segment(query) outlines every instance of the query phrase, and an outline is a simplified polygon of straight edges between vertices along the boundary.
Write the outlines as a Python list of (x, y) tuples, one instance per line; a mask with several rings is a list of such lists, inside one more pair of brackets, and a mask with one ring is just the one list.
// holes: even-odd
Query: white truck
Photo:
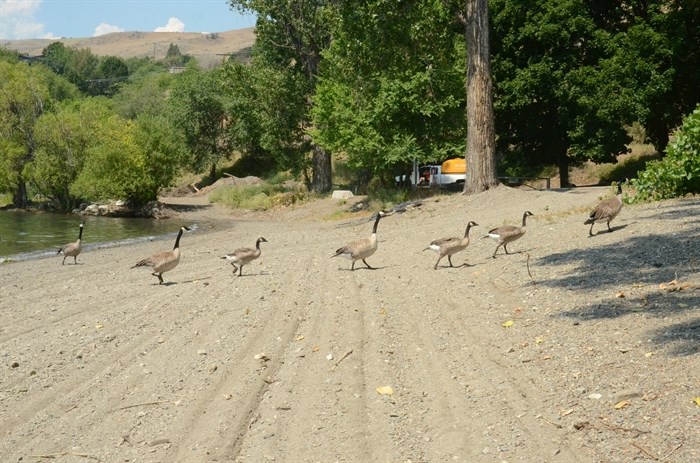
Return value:
[(404, 186), (421, 187), (453, 188), (466, 182), (466, 162), (464, 158), (454, 158), (446, 161), (439, 165), (428, 165), (415, 168), (413, 173), (409, 175), (397, 176), (395, 178), (397, 186), (404, 185)]

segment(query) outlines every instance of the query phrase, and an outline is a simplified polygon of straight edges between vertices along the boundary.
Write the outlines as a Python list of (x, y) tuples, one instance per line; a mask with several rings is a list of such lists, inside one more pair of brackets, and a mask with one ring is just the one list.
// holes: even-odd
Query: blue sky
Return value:
[(132, 31), (147, 32), (160, 31), (183, 32), (219, 32), (255, 26), (255, 17), (251, 15), (242, 15), (230, 9), (227, 0), (0, 0), (0, 39), (7, 40), (37, 38), (59, 38), (90, 37), (111, 32)]

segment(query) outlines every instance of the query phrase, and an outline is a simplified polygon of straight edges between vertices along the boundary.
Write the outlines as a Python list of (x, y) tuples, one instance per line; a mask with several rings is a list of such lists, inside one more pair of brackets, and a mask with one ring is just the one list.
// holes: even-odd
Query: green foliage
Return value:
[(88, 148), (82, 169), (70, 188), (71, 195), (96, 200), (127, 199), (137, 207), (157, 198), (158, 191), (164, 187), (170, 186), (178, 173), (186, 156), (182, 148), (182, 140), (172, 126), (163, 118), (143, 116), (135, 121), (129, 121), (112, 114), (100, 124), (98, 140)]
[(5, 61), (11, 63), (16, 63), (19, 61), (20, 55), (19, 53), (13, 50), (10, 50), (3, 47), (0, 47), (0, 61)]
[(134, 200), (139, 204), (149, 201), (138, 192), (151, 189), (145, 167), (145, 155), (135, 142), (135, 125), (116, 116), (112, 116), (102, 124), (99, 135), (100, 141), (90, 148), (83, 168), (71, 186), (71, 193), (78, 197), (89, 198), (93, 200), (108, 200), (116, 198), (126, 198)]
[(110, 111), (108, 101), (90, 98), (85, 100), (72, 102), (61, 107), (56, 112), (45, 114), (35, 124), (36, 155), (24, 168), (23, 174), (39, 193), (48, 198), (61, 210), (70, 210), (78, 204), (80, 199), (71, 195), (70, 189), (83, 167), (89, 149), (97, 144), (101, 137), (95, 135), (100, 133), (102, 123), (109, 117)]
[(168, 48), (165, 58), (162, 60), (162, 64), (167, 67), (181, 67), (186, 65), (191, 60), (191, 56), (182, 54), (178, 46), (178, 45), (171, 43)]
[(217, 70), (203, 71), (195, 67), (189, 67), (186, 71), (177, 75), (173, 82), (169, 104), (169, 117), (177, 129), (183, 133), (186, 146), (192, 154), (191, 167), (197, 172), (204, 172), (208, 167), (213, 178), (218, 163), (230, 153), (229, 143), (226, 136), (225, 123), (226, 115), (225, 106), (218, 83)]
[[(302, 0), (291, 2), (282, 2), (275, 0), (227, 0), (232, 8), (245, 12), (257, 13), (256, 42), (253, 49), (253, 61), (257, 66), (267, 69), (278, 78), (253, 98), (265, 100), (268, 94), (276, 97), (275, 106), (263, 105), (263, 111), (275, 116), (261, 132), (259, 146), (269, 151), (277, 159), (281, 158), (287, 163), (283, 167), (301, 171), (310, 165), (313, 170), (311, 185), (317, 191), (328, 191), (331, 187), (330, 155), (307, 136), (311, 124), (311, 109), (322, 59), (322, 52), (330, 45), (332, 13), (336, 6), (336, 0)], [(308, 146), (313, 160), (309, 164), (306, 158)], [(266, 119), (258, 119), (257, 124), (266, 124)], [(264, 85), (263, 81), (257, 83), (256, 89)], [(277, 106), (279, 113), (269, 111)], [(275, 145), (281, 145), (282, 150), (278, 152)], [(271, 138), (264, 139), (265, 134), (271, 134)], [(283, 85), (275, 85), (280, 79)]]
[(28, 66), (24, 63), (11, 63), (0, 60), (0, 132), (3, 148), (7, 150), (7, 157), (0, 162), (0, 166), (5, 171), (0, 173), (0, 181), (6, 189), (14, 189), (13, 200), (16, 206), (23, 207), (27, 204), (26, 184), (22, 172), (26, 164), (31, 161), (35, 153), (34, 127), (38, 119), (46, 112), (51, 111), (56, 104), (62, 100), (76, 97), (77, 93), (75, 88), (43, 66), (39, 65)]
[(692, 113), (685, 118), (680, 129), (675, 132), (672, 140), (667, 147), (666, 155), (663, 159), (648, 162), (646, 169), (632, 182), (637, 191), (634, 201), (639, 201), (659, 200), (700, 193), (700, 105)]
[(281, 184), (274, 185), (267, 183), (256, 185), (240, 185), (218, 188), (209, 195), (209, 202), (219, 202), (231, 207), (252, 210), (267, 210), (277, 206), (288, 206), (306, 200), (307, 196), (307, 192), (303, 189), (298, 189), (292, 190), (284, 188)]
[(4, 192), (15, 191), (18, 185), (22, 180), (21, 174), (24, 163), (25, 163), (26, 151), (23, 145), (16, 140), (0, 137), (0, 172), (0, 192)]
[(647, 122), (657, 115), (649, 111), (649, 105), (661, 98), (670, 99), (674, 72), (668, 61), (674, 46), (673, 39), (653, 22), (662, 16), (668, 2), (644, 2), (645, 6), (637, 8), (639, 2), (632, 0), (630, 8), (621, 8), (599, 2), (572, 0), (552, 2), (510, 2), (506, 0), (495, 0), (490, 2), (493, 30), (492, 55), (498, 151), (505, 156), (536, 164), (558, 164), (563, 181), (567, 176), (568, 163), (577, 164), (587, 160), (610, 163), (618, 153), (626, 152), (629, 138), (623, 127), (635, 121)]
[(139, 69), (128, 82), (121, 84), (118, 91), (112, 98), (115, 108), (120, 115), (129, 119), (134, 119), (141, 115), (148, 115), (153, 116), (165, 114), (167, 109), (167, 100), (168, 92), (174, 76), (157, 67), (148, 66)]
[(365, 169), (382, 176), (397, 164), (410, 163), (415, 157), (421, 161), (443, 161), (446, 157), (463, 156), (466, 137), (465, 107), (464, 103), (465, 83), (464, 37), (453, 30), (453, 14), (440, 2), (413, 3), (374, 1), (359, 6), (352, 2), (340, 2), (338, 16), (335, 20), (331, 47), (324, 53), (323, 73), (314, 100), (312, 137), (328, 150), (346, 155), (348, 164), (356, 170)]
[(268, 169), (289, 169), (299, 174), (306, 166), (306, 156), (310, 149), (309, 139), (305, 135), (302, 123), (306, 113), (307, 83), (297, 73), (260, 64), (255, 59), (252, 64), (246, 65), (230, 61), (221, 69), (219, 88), (223, 91), (228, 123), (226, 131), (231, 148)]

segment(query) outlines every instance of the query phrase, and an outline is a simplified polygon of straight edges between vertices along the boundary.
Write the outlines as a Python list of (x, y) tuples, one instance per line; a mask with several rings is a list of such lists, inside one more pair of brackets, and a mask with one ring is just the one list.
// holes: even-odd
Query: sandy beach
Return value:
[[(374, 270), (331, 255), (348, 241), (369, 236), (372, 226), (368, 212), (331, 220), (354, 203), (329, 199), (268, 213), (241, 213), (209, 204), (203, 196), (163, 198), (177, 217), (202, 225), (181, 238), (181, 261), (160, 286), (147, 268), (129, 268), (151, 254), (172, 249), (173, 242), (160, 240), (81, 253), (77, 265), (61, 265), (62, 256), (0, 265), (0, 462), (398, 462), (698, 462), (700, 453), (700, 199), (693, 198), (643, 205), (625, 205), (608, 234), (605, 225), (595, 225), (593, 238), (583, 223), (593, 205), (613, 192), (604, 186), (552, 192), (501, 187), (475, 196), (450, 196), (426, 200), (422, 206), (381, 219), (378, 229), (379, 249), (367, 260)], [(423, 250), (435, 237), (462, 236), (469, 220), (477, 222), (468, 249), (433, 270), (437, 254)], [(491, 228), (506, 224), (519, 225), (524, 211), (532, 211), (525, 236), (491, 259), (496, 243), (482, 237)], [(245, 267), (241, 278), (221, 256), (241, 246), (253, 246), (258, 236), (265, 236), (261, 257)]]

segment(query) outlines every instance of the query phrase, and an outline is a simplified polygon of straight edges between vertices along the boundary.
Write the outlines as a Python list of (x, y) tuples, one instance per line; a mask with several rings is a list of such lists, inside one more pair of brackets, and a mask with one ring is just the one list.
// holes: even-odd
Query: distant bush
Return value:
[(266, 210), (280, 206), (288, 206), (296, 203), (305, 201), (307, 198), (307, 193), (304, 189), (288, 190), (280, 184), (273, 185), (271, 184), (260, 184), (258, 185), (238, 185), (219, 188), (210, 193), (208, 198), (210, 202), (219, 202), (231, 207), (250, 210)]
[(634, 199), (635, 202), (659, 200), (682, 196), (693, 193), (700, 193), (700, 105), (692, 113), (685, 118), (681, 127), (674, 135), (666, 150), (666, 155), (663, 159), (656, 161), (650, 161), (647, 166), (632, 183), (637, 190), (637, 194)]

